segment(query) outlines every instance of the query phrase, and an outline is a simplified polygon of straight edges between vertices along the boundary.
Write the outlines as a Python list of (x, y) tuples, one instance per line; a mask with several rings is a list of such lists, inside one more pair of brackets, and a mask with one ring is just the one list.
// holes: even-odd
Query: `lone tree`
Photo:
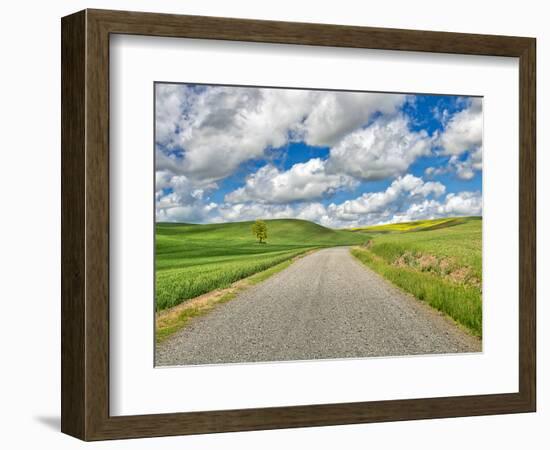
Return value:
[(252, 226), (252, 233), (256, 236), (259, 241), (260, 244), (265, 243), (264, 241), (267, 239), (267, 226), (265, 222), (261, 220), (256, 220)]

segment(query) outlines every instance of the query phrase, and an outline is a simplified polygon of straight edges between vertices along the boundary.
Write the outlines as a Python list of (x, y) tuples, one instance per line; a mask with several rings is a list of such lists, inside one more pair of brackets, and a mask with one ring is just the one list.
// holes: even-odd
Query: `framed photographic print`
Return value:
[(535, 411), (535, 216), (535, 38), (526, 38), (96, 10), (87, 10), (62, 18), (62, 432), (87, 440), (157, 436), (525, 412)]

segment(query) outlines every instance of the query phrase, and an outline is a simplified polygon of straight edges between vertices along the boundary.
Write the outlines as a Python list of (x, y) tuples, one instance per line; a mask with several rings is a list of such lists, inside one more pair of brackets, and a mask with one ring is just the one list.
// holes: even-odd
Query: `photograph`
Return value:
[(223, 85), (177, 82), (154, 82), (155, 225), (155, 366), (173, 366), (468, 353), (482, 352), (482, 200), (483, 98), (478, 96)]

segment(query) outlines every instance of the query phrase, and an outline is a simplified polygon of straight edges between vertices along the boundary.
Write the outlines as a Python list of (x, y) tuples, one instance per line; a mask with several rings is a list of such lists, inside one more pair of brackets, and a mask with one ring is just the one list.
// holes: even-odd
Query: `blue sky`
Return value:
[(337, 228), (431, 218), (481, 214), (482, 162), (482, 99), (447, 95), (409, 95), (382, 93), (212, 86), (161, 83), (155, 85), (156, 99), (156, 221), (204, 223), (277, 218), (300, 218)]

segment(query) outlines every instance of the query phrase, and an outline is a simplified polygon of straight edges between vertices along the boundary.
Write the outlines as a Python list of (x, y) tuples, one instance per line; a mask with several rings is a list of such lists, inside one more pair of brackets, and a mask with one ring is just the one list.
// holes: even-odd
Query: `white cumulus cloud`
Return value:
[(438, 213), (445, 216), (463, 216), (482, 215), (482, 197), (480, 192), (461, 192), (459, 193), (451, 193), (446, 196), (444, 204), (441, 205), (441, 209), (438, 210)]
[(218, 205), (208, 201), (207, 194), (217, 188), (216, 183), (205, 183), (187, 178), (185, 175), (174, 175), (168, 171), (157, 171), (156, 174), (155, 198), (156, 220), (160, 222), (171, 222), (175, 221), (186, 222), (201, 222), (206, 220), (211, 212)]
[[(267, 149), (280, 147), (293, 140), (304, 140), (308, 145), (323, 146), (335, 144), (348, 133), (367, 123), (375, 113), (394, 114), (405, 100), (404, 95), (281, 89), (213, 86), (203, 87), (169, 84), (159, 84), (156, 88), (156, 119), (157, 165), (162, 168), (169, 168), (175, 173), (184, 174), (192, 178), (215, 181), (231, 175), (241, 163), (264, 156)], [(173, 150), (178, 150), (183, 154), (175, 155)]]
[(357, 181), (344, 174), (328, 174), (325, 169), (325, 162), (318, 158), (312, 158), (306, 162), (294, 164), (288, 171), (281, 171), (275, 167), (268, 164), (246, 178), (245, 185), (226, 195), (225, 200), (231, 203), (254, 201), (261, 203), (282, 203), (302, 200), (314, 200), (333, 193), (338, 190), (346, 188), (350, 189), (357, 185)]
[(305, 142), (309, 145), (320, 146), (332, 146), (338, 143), (344, 136), (367, 123), (374, 113), (381, 113), (387, 115), (393, 115), (406, 100), (406, 95), (379, 93), (345, 92), (318, 92), (314, 94), (315, 99), (311, 112), (304, 121), (302, 129), (304, 133)]
[(473, 151), (481, 147), (482, 143), (483, 126), (482, 103), (482, 99), (478, 98), (472, 98), (468, 107), (454, 114), (447, 122), (444, 130), (440, 136), (439, 143), (443, 150), (443, 154), (450, 155), (459, 155), (467, 151)]
[(451, 116), (446, 109), (443, 113), (445, 126), (443, 130), (435, 140), (435, 144), (440, 148), (439, 154), (450, 156), (447, 166), (437, 167), (428, 167), (425, 171), (426, 176), (431, 177), (450, 173), (454, 173), (460, 180), (469, 180), (475, 177), (475, 171), (482, 171), (482, 158), (483, 144), (482, 140), (483, 128), (482, 98), (473, 98), (468, 100), (468, 106)]
[(383, 116), (379, 118), (367, 127), (356, 131), (348, 135), (331, 150), (327, 170), (337, 172), (343, 172), (355, 177), (367, 180), (378, 180), (403, 174), (417, 158), (429, 155), (431, 150), (431, 139), (425, 131), (416, 132), (410, 131), (408, 119), (402, 115), (397, 115), (390, 118)]
[(408, 174), (395, 180), (385, 191), (379, 192), (368, 192), (353, 200), (347, 200), (340, 204), (331, 204), (328, 211), (337, 219), (348, 221), (375, 220), (377, 221), (384, 220), (401, 210), (407, 205), (416, 200), (424, 199), (430, 196), (439, 197), (445, 193), (445, 187), (442, 183), (430, 181), (425, 183), (421, 178)]
[(265, 203), (255, 202), (223, 203), (219, 204), (209, 201), (205, 193), (196, 191), (185, 198), (179, 197), (177, 191), (162, 196), (162, 191), (157, 192), (157, 221), (209, 223), (256, 220), (261, 219), (296, 218), (315, 222), (328, 227), (341, 228), (446, 217), (482, 215), (482, 200), (480, 192), (462, 192), (445, 194), (445, 188), (441, 183), (424, 180), (409, 174), (397, 179), (384, 191), (366, 193), (354, 199), (326, 206), (317, 201), (300, 201), (292, 203)]

